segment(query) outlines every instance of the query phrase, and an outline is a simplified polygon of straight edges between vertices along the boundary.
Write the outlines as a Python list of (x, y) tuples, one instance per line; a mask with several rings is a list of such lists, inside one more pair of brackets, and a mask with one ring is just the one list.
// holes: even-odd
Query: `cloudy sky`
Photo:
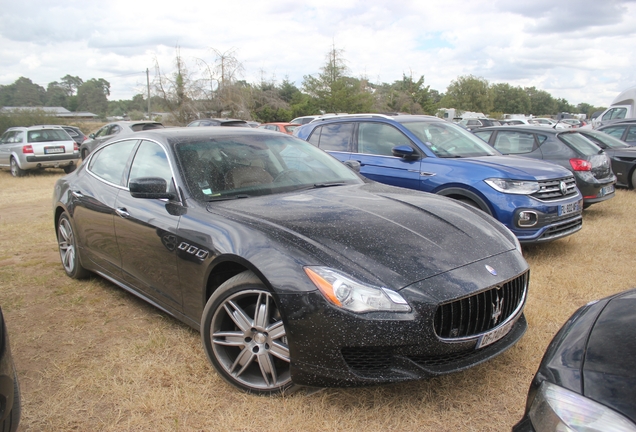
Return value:
[(607, 107), (619, 92), (636, 84), (636, 0), (473, 0), (469, 1), (333, 0), (306, 1), (290, 0), (180, 1), (60, 0), (0, 0), (0, 84), (6, 85), (23, 76), (44, 87), (68, 74), (84, 79), (103, 78), (111, 83), (111, 100), (126, 99), (145, 91), (147, 67), (153, 79), (157, 62), (164, 73), (172, 71), (177, 45), (190, 70), (197, 69), (197, 58), (211, 64), (215, 61), (215, 52), (233, 52), (244, 68), (242, 79), (255, 83), (263, 79), (281, 81), (286, 77), (300, 87), (304, 76), (318, 74), (332, 45), (342, 50), (351, 76), (364, 77), (376, 83), (400, 80), (402, 75), (425, 76), (425, 84), (441, 92), (458, 76), (471, 74), (495, 83), (506, 82), (515, 86), (535, 86), (576, 105), (581, 102)]

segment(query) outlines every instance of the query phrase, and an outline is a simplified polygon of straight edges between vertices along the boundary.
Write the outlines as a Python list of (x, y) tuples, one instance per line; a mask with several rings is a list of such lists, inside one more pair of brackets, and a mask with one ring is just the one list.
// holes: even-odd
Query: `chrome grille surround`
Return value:
[(525, 304), (529, 279), (529, 270), (523, 274), (511, 280), (478, 293), (456, 300), (438, 306), (435, 314), (434, 329), (437, 336), (445, 342), (456, 342), (474, 339), (517, 318), (520, 314)]

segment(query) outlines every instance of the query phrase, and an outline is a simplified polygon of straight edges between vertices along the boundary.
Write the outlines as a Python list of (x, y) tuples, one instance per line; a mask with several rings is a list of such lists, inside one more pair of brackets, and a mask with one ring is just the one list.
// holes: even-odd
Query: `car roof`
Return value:
[(632, 124), (636, 123), (636, 119), (622, 119), (620, 120), (611, 122), (598, 128), (600, 130), (609, 127), (626, 124)]
[(49, 129), (62, 129), (64, 128), (60, 125), (37, 125), (33, 126), (25, 127), (20, 126), (8, 128), (7, 131), (15, 130), (28, 131), (34, 130)]
[(480, 128), (475, 130), (475, 132), (488, 130), (491, 131), (503, 130), (520, 131), (526, 131), (540, 133), (551, 133), (553, 134), (578, 132), (577, 129), (563, 129), (547, 128), (544, 126), (540, 126), (521, 124), (523, 125), (512, 125), (492, 126)]
[(347, 114), (324, 117), (313, 120), (310, 124), (314, 125), (318, 123), (347, 120), (363, 120), (367, 119), (376, 120), (392, 120), (401, 123), (420, 121), (424, 120), (429, 121), (446, 121), (437, 117), (426, 115), (414, 115), (406, 114), (390, 115), (375, 113), (360, 113), (358, 114)]

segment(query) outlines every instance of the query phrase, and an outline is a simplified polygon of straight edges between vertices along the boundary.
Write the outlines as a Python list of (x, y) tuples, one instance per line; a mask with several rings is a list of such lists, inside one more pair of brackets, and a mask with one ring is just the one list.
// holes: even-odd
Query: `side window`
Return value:
[(328, 151), (339, 151), (346, 152), (350, 151), (350, 145), (354, 123), (337, 123), (322, 126), (314, 131), (309, 141), (311, 144), (316, 145), (323, 150)]
[(118, 133), (121, 131), (121, 127), (118, 125), (113, 125), (110, 129), (108, 134), (111, 135), (113, 135)]
[(626, 108), (613, 108), (608, 111), (604, 116), (603, 114), (602, 120), (608, 120), (621, 119), (625, 118), (626, 114)]
[(635, 141), (636, 141), (636, 126), (632, 126), (629, 130), (625, 139), (625, 141), (630, 141), (628, 142)]
[(95, 133), (95, 137), (101, 137), (106, 136), (109, 128), (109, 126), (107, 125), (100, 129)]
[(488, 143), (493, 132), (491, 131), (479, 131), (474, 133), (475, 135), (484, 141)]
[(532, 152), (535, 148), (534, 134), (530, 133), (513, 131), (500, 131), (497, 135), (494, 145), (495, 149), (499, 150), (502, 154), (520, 154)]
[(91, 159), (88, 170), (97, 176), (107, 181), (117, 185), (124, 186), (123, 181), (123, 176), (125, 168), (131, 152), (138, 140), (128, 140), (109, 145), (99, 150)]
[(14, 141), (15, 132), (11, 131), (7, 132), (5, 132), (0, 138), (0, 144), (2, 144), (13, 143)]
[(144, 177), (159, 177), (165, 179), (169, 188), (172, 183), (172, 174), (166, 153), (161, 146), (153, 142), (147, 141), (143, 141), (137, 151), (133, 161), (130, 175), (130, 179), (134, 179)]
[(627, 126), (614, 126), (612, 127), (605, 128), (601, 131), (605, 133), (606, 133), (616, 138), (621, 139), (623, 134), (626, 127)]
[(411, 145), (410, 141), (402, 132), (390, 125), (379, 123), (363, 123), (359, 123), (358, 138), (358, 152), (360, 153), (377, 155), (392, 156), (392, 148), (400, 145)]

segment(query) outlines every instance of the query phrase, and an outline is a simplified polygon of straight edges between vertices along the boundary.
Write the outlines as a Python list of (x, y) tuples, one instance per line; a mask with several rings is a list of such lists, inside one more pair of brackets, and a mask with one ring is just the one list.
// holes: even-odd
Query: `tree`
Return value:
[(557, 104), (553, 97), (548, 92), (536, 89), (535, 86), (523, 88), (530, 100), (530, 112), (535, 115), (552, 115), (557, 113)]
[(65, 89), (57, 82), (55, 81), (48, 84), (46, 92), (46, 101), (45, 106), (54, 107), (63, 107), (67, 108), (67, 101), (68, 97)]
[(512, 114), (525, 114), (530, 113), (530, 99), (527, 93), (520, 87), (513, 87), (506, 83), (502, 83), (498, 84), (493, 84), (490, 88), (491, 96), (493, 104), (493, 111)]
[(333, 47), (327, 56), (327, 62), (321, 69), (322, 73), (315, 77), (311, 75), (304, 76), (303, 89), (313, 98), (320, 109), (326, 112), (346, 112), (353, 113), (370, 111), (373, 104), (373, 99), (367, 79), (358, 79), (346, 76), (348, 70), (341, 51)]
[(68, 74), (62, 78), (59, 84), (65, 91), (67, 96), (71, 96), (75, 95), (78, 91), (80, 86), (84, 83), (82, 79), (76, 76), (72, 76)]
[(77, 97), (79, 110), (92, 112), (103, 116), (107, 113), (108, 107), (108, 101), (107, 96), (110, 95), (110, 83), (101, 78), (99, 79), (91, 79), (85, 82), (79, 87)]
[(19, 77), (13, 84), (2, 86), (0, 86), (0, 105), (4, 106), (27, 107), (32, 107), (43, 106), (46, 100), (46, 90), (41, 86), (34, 83), (29, 79), (24, 77)]
[(448, 86), (446, 94), (441, 103), (460, 110), (488, 113), (492, 108), (492, 100), (490, 94), (488, 81), (483, 78), (469, 75), (460, 76)]
[(171, 75), (162, 75), (162, 74), (157, 60), (156, 65), (157, 79), (155, 81), (155, 91), (161, 99), (161, 102), (172, 115), (178, 124), (185, 125), (191, 121), (199, 118), (199, 110), (195, 101), (199, 98), (201, 92), (180, 54), (180, 50), (177, 46), (174, 64), (175, 70)]

